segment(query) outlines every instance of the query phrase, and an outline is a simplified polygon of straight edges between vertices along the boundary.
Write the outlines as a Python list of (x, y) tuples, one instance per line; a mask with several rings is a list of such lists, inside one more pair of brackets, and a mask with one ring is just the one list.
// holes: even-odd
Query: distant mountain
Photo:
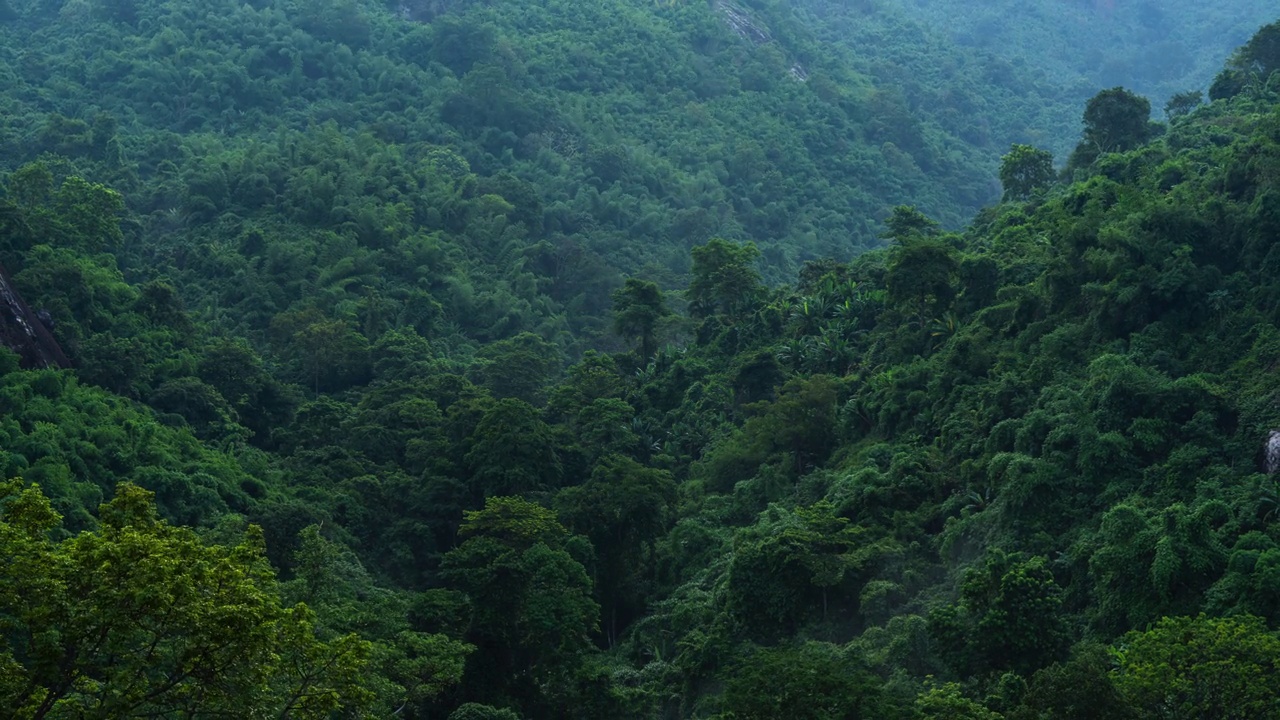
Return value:
[(783, 279), (802, 261), (828, 256), (847, 257), (879, 243), (880, 222), (896, 204), (913, 204), (948, 226), (957, 227), (1000, 194), (994, 168), (1012, 141), (1051, 147), (1061, 160), (1077, 134), (1080, 105), (1093, 87), (1004, 58), (998, 48), (967, 47), (932, 24), (939, 14), (887, 3), (590, 0), (512, 4), (404, 0), (388, 3), (330, 0), (311, 2), (8, 0), (0, 57), (7, 121), (0, 134), (9, 169), (47, 152), (69, 157), (84, 174), (114, 136), (124, 166), (98, 169), (97, 179), (151, 188), (128, 197), (143, 216), (181, 208), (187, 221), (204, 222), (224, 214), (290, 214), (285, 206), (257, 201), (287, 196), (284, 175), (265, 173), (248, 183), (270, 182), (271, 195), (217, 191), (238, 178), (159, 189), (169, 163), (184, 179), (205, 175), (213, 145), (233, 153), (331, 122), (345, 137), (367, 134), (382, 146), (408, 148), (422, 143), (455, 149), (479, 177), (509, 174), (529, 186), (523, 206), (531, 241), (570, 238), (625, 272), (685, 272), (687, 247), (715, 236), (755, 241), (763, 248), (770, 278)]
[[(169, 257), (173, 238), (207, 233), (219, 219), (266, 221), (329, 229), (385, 244), (387, 228), (446, 233), (465, 255), (491, 277), (511, 274), (517, 255), (547, 273), (566, 266), (555, 254), (586, 258), (594, 277), (642, 274), (675, 288), (689, 270), (687, 248), (715, 237), (758, 243), (767, 280), (782, 281), (806, 260), (849, 257), (881, 244), (882, 222), (896, 205), (912, 204), (947, 227), (957, 228), (1001, 195), (995, 169), (1012, 142), (1049, 148), (1061, 166), (1078, 137), (1082, 103), (1105, 84), (1173, 89), (1205, 84), (1227, 49), (1265, 14), (1260, 1), (1233, 3), (1234, 9), (1140, 10), (1127, 4), (1063, 3), (1059, 14), (1020, 6), (963, 8), (956, 2), (724, 0), (552, 0), (535, 3), (488, 3), (465, 0), (257, 0), (247, 3), (230, 0), (8, 0), (0, 17), (0, 170), (52, 155), (67, 163), (57, 174), (78, 174), (123, 190), (141, 227), (133, 251)], [(499, 197), (508, 226), (489, 239), (456, 244), (466, 214), (425, 200), (425, 176), (404, 185), (384, 174), (412, 175), (443, 161), (464, 198)], [(1156, 79), (1155, 61), (1172, 57), (1171, 42), (1197, 58)], [(339, 155), (356, 164), (381, 155), (395, 156), (377, 168), (337, 169)], [(579, 296), (575, 287), (555, 294), (560, 304)], [(366, 171), (384, 176), (372, 185), (361, 177)]]
[(1186, 90), (1206, 88), (1229, 54), (1252, 36), (1260, 26), (1280, 17), (1276, 4), (1267, 0), (1048, 0), (1040, 3), (1003, 0), (975, 3), (964, 0), (888, 0), (885, 4), (917, 17), (932, 29), (964, 46), (985, 50), (1014, 63), (1043, 71), (1049, 79), (1086, 97), (1100, 88), (1122, 85), (1151, 98), (1157, 107), (1171, 95)]

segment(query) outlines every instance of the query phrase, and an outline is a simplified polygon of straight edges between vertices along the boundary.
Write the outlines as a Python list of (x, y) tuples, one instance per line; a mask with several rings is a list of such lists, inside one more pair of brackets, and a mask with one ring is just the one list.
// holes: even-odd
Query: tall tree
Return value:
[(596, 589), (604, 611), (603, 629), (611, 647), (616, 641), (619, 633), (643, 606), (647, 572), (651, 567), (653, 545), (671, 524), (676, 496), (675, 484), (669, 472), (644, 467), (630, 458), (614, 455), (601, 460), (587, 483), (562, 490), (556, 498), (556, 507), (571, 529), (584, 534), (591, 540), (597, 554)]
[(1210, 100), (1218, 100), (1232, 97), (1242, 92), (1251, 85), (1255, 87), (1265, 87), (1272, 73), (1280, 70), (1280, 21), (1263, 27), (1243, 46), (1234, 53), (1225, 67), (1216, 77), (1209, 91)]
[(518, 494), (534, 490), (544, 490), (557, 487), (563, 471), (550, 428), (540, 418), (535, 408), (522, 401), (508, 398), (499, 401), (486, 409), (467, 442), (469, 448), (464, 460), (470, 472), (473, 490), (480, 497)]
[(1087, 103), (1083, 118), (1085, 128), (1084, 139), (1102, 152), (1114, 152), (1130, 150), (1150, 138), (1150, 102), (1145, 98), (1139, 96), (1121, 87), (1116, 87), (1100, 92)]
[(703, 318), (719, 314), (732, 320), (739, 318), (763, 289), (760, 276), (754, 265), (761, 253), (753, 243), (737, 244), (715, 237), (702, 246), (694, 247), (691, 252), (693, 262), (692, 277), (687, 292), (691, 313), (696, 317)]
[(939, 609), (929, 615), (930, 630), (943, 654), (958, 673), (984, 672), (991, 670), (1011, 670), (1023, 674), (1030, 673), (1058, 659), (1067, 647), (1066, 627), (1060, 612), (1062, 593), (1047, 568), (1043, 558), (1027, 559), (993, 550), (984, 563), (966, 572), (961, 588), (962, 602), (957, 606)]
[(1052, 153), (1028, 145), (1014, 144), (1008, 153), (1001, 158), (1000, 177), (1004, 190), (1004, 200), (1019, 200), (1029, 198), (1034, 191), (1047, 187), (1052, 182), (1054, 175)]
[(964, 696), (959, 685), (955, 683), (948, 683), (943, 685), (930, 688), (919, 696), (916, 701), (916, 709), (921, 720), (1002, 720), (1003, 716), (991, 711), (979, 703)]
[(938, 235), (940, 231), (940, 226), (938, 222), (930, 218), (915, 207), (910, 205), (899, 205), (894, 207), (889, 217), (884, 222), (886, 228), (881, 237), (903, 243), (910, 239), (920, 237), (930, 237)]
[(1167, 117), (1172, 120), (1189, 114), (1202, 104), (1204, 99), (1203, 91), (1195, 90), (1174, 94), (1166, 103), (1164, 109)]
[(623, 286), (612, 292), (614, 324), (615, 332), (625, 337), (638, 339), (640, 343), (639, 349), (642, 363), (651, 358), (655, 350), (656, 334), (658, 323), (664, 318), (673, 314), (666, 306), (662, 292), (656, 283), (628, 277)]
[(954, 249), (939, 240), (918, 235), (908, 235), (892, 249), (885, 275), (885, 283), (890, 301), (900, 305), (911, 305), (915, 313), (921, 317), (938, 315), (950, 308), (957, 291), (959, 265)]
[(583, 565), (565, 550), (569, 535), (552, 511), (517, 497), (488, 498), (483, 510), (467, 512), (459, 532), (463, 542), (443, 558), (444, 577), (471, 598), (473, 616), (467, 639), (479, 648), (469, 659), (464, 683), (467, 694), (480, 701), (504, 701), (513, 697), (528, 706), (544, 702), (547, 695), (562, 691), (590, 646), (589, 634), (597, 628), (599, 606), (591, 599), (591, 582)]
[(1070, 169), (1086, 167), (1104, 153), (1128, 151), (1144, 143), (1151, 137), (1150, 117), (1150, 101), (1122, 87), (1116, 87), (1100, 92), (1088, 101), (1083, 117), (1084, 130), (1081, 142), (1073, 152), (1068, 164)]
[(808, 619), (826, 619), (831, 598), (847, 598), (854, 594), (853, 580), (885, 549), (883, 545), (865, 540), (866, 530), (835, 514), (835, 506), (824, 500), (809, 507), (800, 507), (790, 512), (772, 506), (756, 525), (739, 532), (727, 579), (728, 606), (735, 619), (755, 638), (769, 638), (794, 631), (799, 623)]
[(860, 720), (864, 718), (891, 720), (913, 716), (906, 708), (899, 706), (885, 690), (883, 682), (867, 669), (865, 661), (854, 652), (830, 644), (810, 641), (802, 644), (760, 649), (736, 661), (731, 671), (726, 673), (724, 704), (728, 717), (744, 720), (772, 720), (783, 717), (798, 720)]
[(563, 360), (558, 346), (533, 333), (525, 332), (512, 337), (486, 345), (477, 353), (477, 357), (488, 362), (474, 364), (470, 374), (477, 383), (487, 387), (496, 398), (515, 398), (531, 404), (540, 404), (543, 390), (561, 370)]
[(1089, 718), (1097, 720), (1135, 720), (1134, 710), (1117, 690), (1111, 673), (1113, 656), (1109, 647), (1090, 643), (1079, 643), (1072, 650), (1072, 657), (1064, 662), (1055, 663), (1036, 672), (1032, 677), (1018, 707), (1009, 713), (1009, 718), (1017, 720), (1039, 720), (1047, 718)]

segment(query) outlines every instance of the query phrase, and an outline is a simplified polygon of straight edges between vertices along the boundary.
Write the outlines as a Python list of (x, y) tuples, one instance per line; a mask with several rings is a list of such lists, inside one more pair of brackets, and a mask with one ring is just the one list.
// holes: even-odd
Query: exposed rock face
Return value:
[(18, 354), (22, 369), (68, 368), (72, 365), (45, 324), (27, 305), (13, 286), (5, 269), (0, 265), (0, 345)]
[(1280, 429), (1271, 429), (1268, 439), (1264, 447), (1264, 469), (1267, 474), (1275, 474), (1280, 471)]
[(770, 42), (772, 38), (767, 28), (751, 17), (749, 13), (745, 8), (731, 3), (726, 0), (720, 0), (715, 6), (723, 16), (728, 24), (739, 37), (756, 45), (760, 45)]

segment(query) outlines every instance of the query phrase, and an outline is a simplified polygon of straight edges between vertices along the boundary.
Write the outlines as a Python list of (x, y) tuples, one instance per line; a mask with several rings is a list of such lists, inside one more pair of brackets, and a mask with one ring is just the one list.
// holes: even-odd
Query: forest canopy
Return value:
[[(22, 719), (196, 717), (528, 719), (805, 718), (821, 719), (1269, 717), (1278, 714), (1280, 487), (1260, 461), (1278, 413), (1280, 186), (1280, 21), (1261, 27), (1197, 85), (1149, 98), (1135, 81), (1068, 92), (1028, 68), (927, 30), (944, 2), (909, 15), (888, 4), (663, 3), (252, 2), (9, 0), (0, 4), (0, 266), (73, 367), (41, 369), (0, 347), (0, 621), (0, 704)], [(1077, 3), (1082, 17), (1132, 19), (1129, 5)]]

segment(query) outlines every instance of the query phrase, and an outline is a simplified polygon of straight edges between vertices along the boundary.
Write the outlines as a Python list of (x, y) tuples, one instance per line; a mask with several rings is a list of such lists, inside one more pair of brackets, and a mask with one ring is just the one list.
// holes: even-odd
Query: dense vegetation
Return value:
[(1197, 3), (1144, 0), (1057, 0), (1041, 3), (996, 0), (976, 6), (959, 0), (940, 0), (921, 3), (898, 0), (892, 3), (960, 45), (987, 50), (1014, 64), (1040, 69), (1052, 82), (1070, 88), (1082, 102), (1100, 87), (1127, 86), (1159, 103), (1189, 89), (1207, 86), (1232, 51), (1250, 38), (1260, 25), (1274, 20), (1274, 6), (1266, 0), (1240, 0), (1229, 3)]
[[(217, 717), (594, 718), (1250, 718), (1278, 716), (1280, 487), (1259, 469), (1259, 450), (1280, 409), (1271, 375), (1280, 357), (1280, 23), (1264, 27), (1229, 59), (1203, 98), (1188, 91), (1154, 124), (1148, 100), (1116, 87), (1075, 107), (1085, 129), (1061, 179), (1028, 130), (1064, 99), (1046, 90), (1013, 111), (967, 116), (928, 99), (947, 89), (1007, 109), (1024, 93), (1018, 83), (962, 86), (958, 69), (898, 87), (886, 68), (923, 68), (928, 52), (886, 45), (883, 64), (823, 40), (847, 15), (814, 20), (776, 5), (537, 3), (525, 8), (411, 1), (387, 9), (348, 2), (9, 1), (0, 4), (5, 170), (0, 210), (0, 260), (32, 306), (47, 309), (75, 370), (26, 370), (0, 348), (0, 480), (0, 659), (0, 706), (23, 718)], [(985, 136), (959, 127), (985, 116)]]

